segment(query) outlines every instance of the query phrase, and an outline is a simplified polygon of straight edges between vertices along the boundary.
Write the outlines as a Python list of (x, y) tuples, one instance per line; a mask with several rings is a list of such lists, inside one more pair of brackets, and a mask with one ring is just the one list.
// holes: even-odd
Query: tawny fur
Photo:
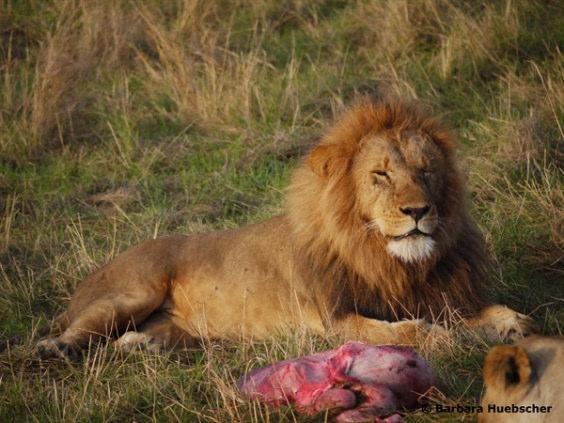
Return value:
[[(548, 422), (558, 423), (564, 421), (564, 404), (562, 400), (562, 382), (564, 378), (564, 337), (546, 337), (534, 336), (521, 341), (515, 345), (497, 346), (491, 349), (485, 360), (483, 372), (486, 390), (481, 402), (484, 411), (478, 415), (478, 421), (482, 423), (499, 422), (525, 422), (529, 423)], [(495, 412), (489, 408), (491, 405), (500, 407), (513, 406), (531, 408), (510, 412)], [(537, 407), (536, 411), (532, 408), (533, 404)], [(540, 407), (545, 407), (542, 413)]]
[[(444, 331), (427, 323), (447, 306), (471, 317), (470, 324), (486, 328), (485, 335), (502, 338), (509, 334), (522, 335), (531, 323), (526, 317), (502, 306), (483, 307), (487, 302), (483, 285), (487, 269), (487, 259), (482, 239), (467, 212), (462, 179), (455, 165), (453, 138), (436, 121), (403, 104), (373, 104), (365, 101), (350, 109), (327, 133), (294, 174), (288, 192), (287, 213), (264, 222), (234, 230), (150, 240), (131, 248), (81, 282), (72, 297), (67, 311), (60, 320), (64, 327), (62, 335), (41, 341), (37, 347), (43, 357), (71, 353), (86, 346), (94, 338), (121, 335), (127, 330), (141, 332), (143, 336), (127, 335), (116, 344), (124, 348), (131, 342), (165, 344), (189, 343), (201, 337), (239, 339), (264, 339), (298, 326), (320, 333), (335, 332), (343, 337), (375, 343), (415, 343), (420, 333), (438, 335)], [(386, 245), (393, 239), (400, 240), (414, 226), (425, 233), (413, 237), (428, 236), (429, 255), (401, 260), (387, 252)], [(370, 168), (377, 162), (395, 177), (393, 182)], [(425, 210), (416, 218), (408, 210)]]

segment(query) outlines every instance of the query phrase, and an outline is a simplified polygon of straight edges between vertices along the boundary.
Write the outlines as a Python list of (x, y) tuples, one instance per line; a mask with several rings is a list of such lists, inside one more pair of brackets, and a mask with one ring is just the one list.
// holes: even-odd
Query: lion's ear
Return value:
[(330, 145), (320, 145), (310, 152), (307, 159), (307, 162), (311, 170), (319, 176), (325, 178), (332, 174), (345, 164), (345, 156), (338, 146), (329, 144)]
[(528, 355), (523, 347), (516, 345), (511, 346), (505, 345), (495, 347), (489, 352), (485, 360), (484, 367), (484, 380), (487, 387), (497, 389), (510, 389), (519, 386), (524, 386), (529, 384), (532, 371), (530, 360)]

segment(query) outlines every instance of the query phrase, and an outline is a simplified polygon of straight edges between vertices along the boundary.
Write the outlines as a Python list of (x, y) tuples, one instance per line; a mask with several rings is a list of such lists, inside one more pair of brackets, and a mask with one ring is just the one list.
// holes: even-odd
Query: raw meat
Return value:
[(257, 369), (242, 377), (237, 384), (241, 392), (249, 399), (256, 400), (275, 406), (294, 404), (298, 412), (309, 415), (326, 410), (337, 412), (337, 422), (398, 422), (402, 419), (396, 410), (415, 408), (418, 404), (418, 397), (435, 384), (435, 378), (432, 370), (425, 360), (412, 349), (404, 347), (388, 345), (377, 346), (356, 342), (348, 342), (337, 349), (277, 363), (268, 367)]

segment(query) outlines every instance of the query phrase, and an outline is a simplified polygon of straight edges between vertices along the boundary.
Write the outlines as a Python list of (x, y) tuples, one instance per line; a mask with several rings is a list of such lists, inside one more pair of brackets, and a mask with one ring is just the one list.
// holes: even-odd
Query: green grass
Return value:
[[(285, 185), (297, 161), (341, 108), (362, 94), (418, 99), (452, 127), (459, 137), (460, 159), (467, 171), (475, 216), (486, 235), (497, 269), (491, 278), (493, 299), (532, 315), (545, 334), (562, 334), (564, 323), (563, 213), (564, 209), (562, 147), (564, 120), (564, 14), (558, 3), (536, 0), (467, 2), (442, 0), (351, 2), (318, 0), (250, 3), (158, 1), (78, 2), (1, 1), (0, 7), (0, 338), (20, 335), (23, 341), (0, 354), (0, 421), (292, 421), (298, 419), (289, 408), (277, 412), (238, 400), (233, 389), (233, 380), (249, 368), (336, 345), (337, 341), (298, 334), (262, 344), (209, 344), (202, 350), (158, 354), (136, 353), (123, 358), (109, 346), (91, 350), (90, 356), (80, 363), (40, 362), (32, 356), (37, 328), (61, 311), (77, 283), (95, 268), (142, 239), (172, 233), (190, 233), (237, 226), (262, 220), (282, 211)], [(474, 404), (482, 389), (480, 367), (487, 345), (469, 343), (431, 358), (443, 382), (438, 401)], [(451, 421), (471, 418), (463, 414), (427, 415), (419, 411), (409, 416), (408, 421)]]

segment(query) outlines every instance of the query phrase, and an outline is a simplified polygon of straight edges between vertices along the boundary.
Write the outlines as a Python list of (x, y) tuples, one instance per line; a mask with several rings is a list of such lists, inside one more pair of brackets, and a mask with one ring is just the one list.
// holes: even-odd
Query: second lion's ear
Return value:
[(485, 360), (484, 367), (484, 380), (487, 388), (508, 389), (518, 386), (525, 386), (529, 384), (532, 371), (530, 360), (528, 355), (523, 347), (516, 345), (504, 345), (495, 347), (489, 352)]
[(328, 144), (326, 145), (321, 145), (312, 150), (307, 157), (307, 162), (311, 170), (319, 176), (324, 178), (330, 176), (343, 167), (346, 166), (346, 155), (341, 150), (339, 146), (332, 144)]

